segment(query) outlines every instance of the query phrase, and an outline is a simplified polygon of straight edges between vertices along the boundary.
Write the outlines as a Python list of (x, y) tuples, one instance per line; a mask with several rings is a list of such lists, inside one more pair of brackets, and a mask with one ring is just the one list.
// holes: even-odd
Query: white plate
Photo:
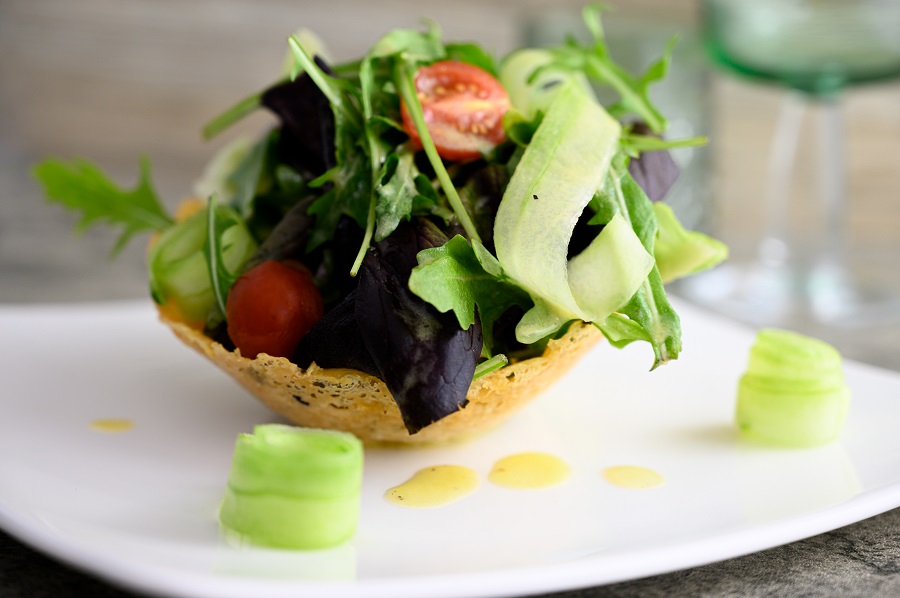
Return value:
[[(900, 375), (849, 362), (845, 368), (854, 403), (841, 441), (813, 450), (773, 450), (740, 442), (732, 425), (735, 390), (753, 335), (747, 330), (679, 303), (685, 329), (683, 358), (650, 374), (650, 348), (634, 344), (621, 352), (602, 345), (569, 376), (495, 433), (462, 445), (441, 448), (367, 451), (360, 526), (352, 542), (332, 550), (308, 553), (231, 547), (220, 541), (214, 516), (227, 474), (235, 435), (273, 417), (226, 377), (176, 341), (144, 302), (78, 306), (0, 307), (0, 414), (0, 526), (34, 547), (113, 582), (142, 592), (178, 596), (203, 596), (464, 597), (523, 595), (614, 582), (711, 562), (770, 547), (842, 526), (900, 505)], [(443, 463), (465, 464), (480, 473), (483, 482), (474, 494), (450, 506), (428, 510), (402, 509), (385, 502), (383, 492), (423, 467)], [(485, 476), (496, 459), (519, 451), (546, 451), (570, 463), (573, 476), (561, 486), (539, 491), (508, 490), (488, 484)], [(627, 490), (609, 485), (600, 474), (605, 467), (621, 464), (641, 465), (663, 474), (668, 484), (652, 490)], [(89, 424), (98, 418), (128, 418), (136, 424), (131, 431), (115, 434), (95, 431)]]

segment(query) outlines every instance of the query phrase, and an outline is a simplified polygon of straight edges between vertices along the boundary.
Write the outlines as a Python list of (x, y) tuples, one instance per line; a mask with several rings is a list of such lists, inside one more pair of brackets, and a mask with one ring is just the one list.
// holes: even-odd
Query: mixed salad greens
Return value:
[[(146, 160), (136, 189), (122, 190), (87, 161), (46, 160), (34, 169), (49, 199), (82, 212), (81, 227), (100, 221), (122, 227), (117, 250), (139, 232), (159, 233), (147, 259), (152, 297), (168, 313), (202, 328), (212, 338), (252, 359), (259, 352), (288, 358), (300, 366), (352, 368), (381, 378), (390, 390), (411, 434), (463, 407), (473, 378), (518, 360), (541, 354), (548, 340), (562, 335), (573, 320), (594, 323), (615, 347), (646, 340), (654, 350), (653, 368), (677, 357), (682, 347), (679, 319), (666, 297), (664, 283), (719, 263), (728, 252), (721, 243), (699, 233), (684, 230), (670, 208), (659, 201), (678, 175), (667, 149), (704, 143), (705, 139), (663, 140), (666, 121), (649, 97), (649, 87), (667, 74), (672, 46), (638, 78), (615, 64), (605, 43), (599, 7), (587, 7), (583, 15), (592, 39), (587, 45), (571, 40), (557, 48), (517, 50), (499, 62), (477, 44), (443, 42), (438, 26), (390, 31), (359, 61), (328, 65), (295, 35), (289, 39), (291, 70), (282, 80), (234, 105), (203, 128), (211, 138), (256, 109), (270, 110), (280, 123), (254, 143), (236, 140), (215, 157), (201, 184), (209, 195), (193, 215), (177, 219), (167, 214), (153, 189)], [(592, 85), (611, 87), (620, 100), (602, 107)]]

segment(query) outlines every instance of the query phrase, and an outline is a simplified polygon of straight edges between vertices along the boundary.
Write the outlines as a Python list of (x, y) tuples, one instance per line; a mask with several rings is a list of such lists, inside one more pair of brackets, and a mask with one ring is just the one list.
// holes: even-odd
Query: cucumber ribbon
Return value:
[(515, 328), (519, 342), (532, 343), (556, 331), (567, 321), (578, 319), (588, 322), (601, 322), (633, 296), (654, 266), (653, 256), (648, 253), (626, 219), (617, 213), (587, 248), (570, 260), (567, 254), (570, 239), (579, 217), (603, 182), (619, 144), (621, 126), (574, 81), (560, 86), (512, 178), (502, 199), (495, 222), (494, 238), (497, 256), (505, 274), (527, 291), (535, 303)]

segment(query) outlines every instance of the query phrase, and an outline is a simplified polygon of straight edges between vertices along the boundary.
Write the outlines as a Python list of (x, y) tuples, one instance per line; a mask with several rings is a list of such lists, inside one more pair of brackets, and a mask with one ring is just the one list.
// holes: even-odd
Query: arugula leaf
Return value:
[(233, 192), (229, 196), (223, 197), (223, 202), (237, 210), (244, 218), (249, 217), (252, 211), (252, 204), (260, 189), (265, 184), (266, 166), (279, 135), (277, 130), (267, 135), (251, 146), (246, 154), (226, 179), (227, 189)]
[(362, 229), (366, 226), (371, 183), (364, 153), (357, 152), (341, 161), (341, 165), (331, 170), (320, 178), (319, 183), (331, 182), (333, 186), (310, 206), (308, 213), (317, 217), (307, 245), (307, 252), (311, 251), (326, 242), (332, 239), (342, 216), (347, 215), (354, 219)]
[(335, 119), (343, 117), (358, 127), (360, 126), (358, 110), (355, 110), (353, 101), (356, 91), (348, 81), (331, 76), (322, 69), (309, 54), (296, 36), (294, 34), (287, 40), (295, 61), (291, 74), (291, 80), (295, 79), (301, 72), (305, 72), (312, 80), (329, 101), (335, 112)]
[(416, 179), (419, 175), (411, 153), (398, 151), (389, 139), (403, 130), (399, 125), (399, 103), (394, 79), (398, 64), (415, 65), (436, 60), (446, 56), (439, 28), (432, 23), (425, 33), (404, 29), (393, 30), (379, 40), (358, 65), (356, 86), (351, 81), (329, 77), (316, 66), (299, 41), (292, 37), (290, 43), (297, 65), (309, 75), (329, 100), (334, 111), (337, 166), (317, 183), (326, 181), (334, 185), (312, 205), (310, 210), (317, 218), (308, 249), (312, 249), (332, 238), (341, 214), (351, 215), (364, 230), (363, 240), (350, 274), (357, 272), (373, 237), (379, 240), (386, 238), (402, 219), (410, 219), (418, 197), (420, 205), (427, 204), (428, 197), (419, 198)]
[(376, 226), (375, 240), (380, 241), (384, 239), (396, 229), (401, 219), (408, 219), (413, 211), (414, 203), (419, 194), (417, 189), (416, 178), (419, 174), (414, 162), (414, 156), (412, 152), (395, 152), (389, 155), (383, 166), (381, 179), (376, 186), (375, 218)]
[(643, 152), (705, 146), (709, 141), (706, 136), (696, 136), (688, 138), (671, 140), (651, 135), (645, 135), (636, 133), (632, 130), (623, 133), (621, 141), (623, 151), (630, 156), (634, 157)]
[(162, 231), (173, 224), (172, 218), (164, 209), (152, 186), (150, 178), (150, 164), (148, 158), (142, 158), (140, 165), (140, 175), (138, 183), (134, 189), (128, 190), (119, 187), (113, 182), (97, 167), (86, 160), (78, 159), (67, 162), (56, 159), (47, 159), (34, 167), (32, 173), (42, 185), (48, 200), (62, 204), (66, 208), (82, 212), (76, 230), (82, 231), (97, 223), (105, 222), (113, 226), (122, 226), (122, 232), (112, 251), (113, 256), (117, 255), (134, 235), (143, 232)]
[(633, 124), (621, 140), (621, 150), (632, 159), (628, 162), (628, 170), (650, 199), (655, 202), (663, 200), (679, 177), (680, 171), (668, 148), (689, 147), (706, 143), (706, 137), (700, 137), (671, 141), (665, 140), (661, 136), (651, 135), (649, 127), (641, 122)]
[(572, 40), (562, 47), (549, 50), (552, 60), (536, 68), (528, 80), (535, 81), (549, 71), (567, 71), (575, 75), (583, 74), (596, 81), (610, 86), (619, 94), (620, 100), (608, 109), (610, 113), (620, 119), (625, 114), (632, 113), (648, 124), (653, 132), (660, 133), (666, 129), (667, 121), (649, 97), (649, 86), (666, 76), (671, 58), (671, 52), (677, 40), (673, 38), (667, 45), (661, 58), (650, 66), (641, 77), (635, 77), (616, 63), (611, 57), (606, 43), (600, 16), (604, 8), (601, 4), (584, 7), (583, 18), (593, 40), (592, 46), (584, 46)]
[(380, 40), (373, 49), (371, 55), (389, 59), (389, 67), (394, 87), (410, 113), (428, 159), (453, 210), (467, 234), (473, 239), (477, 239), (478, 235), (438, 154), (425, 122), (421, 105), (417, 95), (414, 79), (414, 72), (419, 65), (436, 61), (446, 57), (446, 51), (441, 41), (439, 28), (432, 23), (428, 32), (423, 34), (407, 30), (395, 30)]
[(609, 107), (610, 113), (618, 117), (631, 113), (635, 114), (645, 120), (654, 133), (662, 133), (668, 126), (667, 121), (655, 106), (649, 96), (649, 86), (664, 77), (669, 64), (672, 50), (677, 42), (677, 38), (673, 38), (667, 45), (662, 56), (659, 61), (650, 66), (643, 76), (637, 79), (613, 63), (608, 63), (598, 59), (589, 59), (589, 72), (594, 78), (606, 81), (620, 93), (621, 98), (619, 102)]
[[(362, 106), (363, 130), (366, 142), (365, 146), (369, 159), (369, 172), (371, 189), (376, 190), (378, 185), (377, 174), (384, 160), (386, 149), (383, 143), (372, 134), (373, 97), (376, 92), (375, 78), (371, 59), (366, 59), (361, 63), (359, 71), (360, 91)], [(368, 207), (364, 229), (363, 240), (351, 269), (351, 276), (357, 274), (373, 237), (376, 217), (377, 199), (376, 195), (370, 190), (368, 201)]]
[[(653, 349), (655, 357), (651, 370), (672, 360), (677, 359), (682, 347), (680, 319), (668, 300), (658, 270), (654, 269), (630, 302), (621, 312), (640, 324), (649, 337), (649, 341)], [(645, 340), (642, 334), (639, 340)]]
[(431, 214), (439, 216), (446, 222), (453, 214), (440, 205), (440, 198), (430, 179), (420, 172), (413, 179), (417, 194), (414, 198), (413, 203), (413, 213), (417, 215), (427, 215)]
[(335, 166), (310, 183), (310, 187), (320, 187), (326, 184), (332, 185), (310, 207), (309, 214), (317, 216), (307, 246), (308, 252), (332, 239), (338, 223), (343, 215), (351, 216), (362, 228), (366, 227), (372, 190), (372, 176), (368, 161), (369, 146), (361, 141), (364, 137), (364, 118), (361, 112), (362, 96), (350, 81), (330, 76), (311, 57), (296, 36), (291, 36), (288, 41), (295, 61), (292, 77), (296, 77), (303, 70), (330, 102), (334, 118)]
[(452, 60), (468, 63), (478, 67), (493, 75), (494, 77), (498, 77), (498, 70), (494, 58), (479, 45), (472, 43), (451, 43), (446, 45), (446, 58)]
[[(311, 250), (332, 238), (341, 214), (351, 215), (364, 230), (363, 240), (350, 274), (357, 273), (373, 237), (379, 241), (385, 239), (403, 219), (408, 219), (415, 213), (428, 213), (446, 217), (446, 213), (434, 198), (435, 194), (421, 192), (425, 185), (408, 149), (389, 140), (403, 130), (398, 123), (400, 96), (407, 105), (415, 122), (432, 167), (455, 215), (471, 238), (478, 239), (478, 234), (430, 138), (416, 94), (413, 73), (420, 64), (430, 63), (446, 57), (447, 52), (442, 42), (440, 29), (433, 22), (425, 32), (402, 29), (393, 30), (379, 40), (358, 64), (355, 80), (331, 78), (312, 59), (296, 37), (291, 37), (289, 43), (295, 60), (294, 75), (302, 70), (309, 76), (331, 103), (335, 119), (336, 167), (309, 185), (320, 186), (326, 182), (332, 185), (310, 208), (310, 214), (318, 216), (307, 249)], [(459, 46), (457, 50), (475, 56), (474, 46)]]
[[(409, 30), (394, 30), (378, 41), (362, 64), (360, 71), (360, 80), (364, 85), (371, 78), (372, 82), (364, 88), (364, 108), (366, 112), (367, 131), (371, 148), (370, 153), (374, 155), (379, 146), (371, 141), (377, 123), (371, 111), (376, 96), (366, 93), (366, 87), (375, 90), (373, 69), (376, 62), (384, 68), (383, 74), (391, 83), (394, 107), (399, 104), (398, 94), (403, 99), (415, 122), (429, 160), (448, 199), (463, 227), (471, 234), (477, 235), (441, 160), (437, 157), (433, 142), (427, 132), (423, 134), (424, 118), (416, 95), (411, 73), (421, 64), (431, 63), (446, 57), (447, 52), (441, 40), (441, 30), (431, 22), (428, 31), (421, 33)], [(377, 223), (378, 230), (376, 240), (383, 240), (396, 228), (401, 218), (408, 218), (419, 208), (425, 207), (433, 194), (425, 194), (418, 190), (424, 186), (414, 162), (412, 153), (395, 150), (393, 154), (383, 155), (381, 161), (373, 159), (373, 172), (380, 172), (380, 177), (374, 186), (377, 197), (373, 200), (367, 232)], [(431, 208), (430, 212), (440, 213), (439, 209)], [(368, 237), (360, 253), (366, 249)], [(383, 167), (378, 171), (379, 163)]]
[[(668, 301), (658, 269), (655, 263), (650, 273), (627, 305), (617, 311), (642, 327), (644, 333), (636, 334), (634, 340), (648, 340), (653, 348), (655, 360), (651, 370), (670, 360), (676, 359), (681, 349), (681, 336), (680, 319)], [(658, 226), (652, 203), (638, 184), (633, 179), (625, 166), (626, 157), (620, 154), (614, 162), (610, 170), (610, 185), (604, 188), (612, 192), (595, 196), (595, 200), (608, 203), (611, 210), (626, 217), (631, 222), (633, 229), (649, 254), (653, 255)], [(618, 343), (628, 343), (610, 327), (608, 331), (603, 323), (599, 326), (609, 338), (618, 338)], [(620, 325), (618, 331), (623, 332)]]
[[(421, 251), (417, 254), (418, 264), (410, 274), (409, 287), (411, 291), (443, 313), (453, 311), (461, 328), (465, 330), (476, 321), (476, 307), (481, 321), (484, 338), (484, 350), (489, 355), (493, 342), (493, 323), (509, 308), (516, 305), (528, 309), (532, 303), (527, 293), (503, 276), (498, 262), (476, 240), (472, 246), (463, 236), (457, 235), (442, 246)], [(488, 265), (486, 270), (479, 259), (480, 255)]]
[(662, 79), (666, 76), (671, 59), (672, 50), (677, 42), (677, 38), (672, 38), (667, 45), (660, 59), (651, 65), (640, 78), (636, 79), (612, 60), (606, 47), (600, 17), (603, 7), (598, 5), (584, 7), (583, 17), (594, 39), (593, 51), (586, 55), (586, 72), (590, 77), (608, 84), (620, 94), (620, 102), (608, 109), (615, 116), (630, 112), (637, 114), (647, 123), (654, 132), (660, 133), (666, 129), (667, 121), (649, 98), (649, 88), (651, 84)]
[(367, 59), (399, 57), (414, 64), (429, 63), (446, 57), (446, 51), (442, 41), (442, 34), (439, 26), (433, 21), (426, 20), (427, 30), (423, 32), (407, 29), (396, 29), (391, 31), (378, 40), (368, 54)]

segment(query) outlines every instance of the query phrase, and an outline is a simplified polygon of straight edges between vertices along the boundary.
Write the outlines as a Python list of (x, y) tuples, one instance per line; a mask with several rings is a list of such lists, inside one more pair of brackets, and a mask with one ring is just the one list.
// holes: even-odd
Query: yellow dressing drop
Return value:
[(507, 456), (497, 461), (489, 474), (489, 480), (496, 485), (508, 488), (521, 489), (535, 489), (549, 487), (563, 482), (570, 475), (570, 468), (564, 461), (550, 454), (535, 452), (527, 452)]
[(659, 487), (665, 484), (665, 478), (660, 474), (652, 470), (637, 466), (623, 465), (606, 468), (603, 472), (603, 477), (612, 484), (623, 488), (634, 489), (647, 489)]
[(114, 418), (94, 419), (90, 424), (90, 428), (97, 431), (112, 433), (117, 433), (129, 431), (134, 427), (134, 423), (131, 419)]
[(447, 505), (464, 497), (474, 491), (478, 484), (478, 477), (475, 471), (467, 467), (455, 465), (439, 465), (422, 469), (417, 472), (407, 481), (388, 490), (385, 494), (385, 499), (395, 505), (412, 508), (431, 508)]

